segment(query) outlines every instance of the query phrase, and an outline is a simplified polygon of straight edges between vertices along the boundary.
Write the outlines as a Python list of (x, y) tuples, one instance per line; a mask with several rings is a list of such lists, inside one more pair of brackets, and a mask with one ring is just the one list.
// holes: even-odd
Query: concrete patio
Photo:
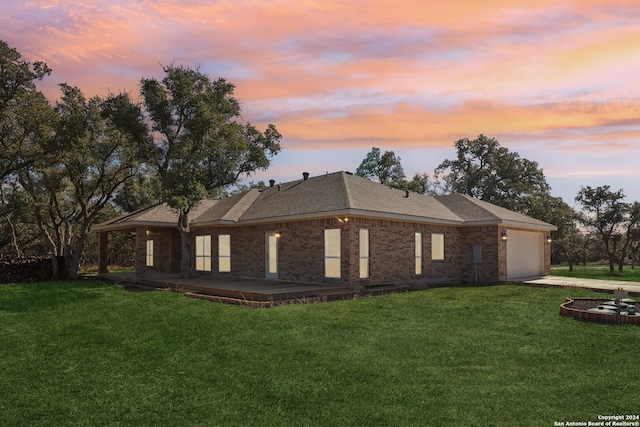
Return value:
[(622, 288), (628, 291), (629, 295), (640, 296), (640, 282), (618, 281), (608, 280), (573, 278), (560, 276), (549, 276), (523, 281), (525, 284), (534, 286), (551, 287), (576, 288), (587, 289), (612, 293), (616, 289)]

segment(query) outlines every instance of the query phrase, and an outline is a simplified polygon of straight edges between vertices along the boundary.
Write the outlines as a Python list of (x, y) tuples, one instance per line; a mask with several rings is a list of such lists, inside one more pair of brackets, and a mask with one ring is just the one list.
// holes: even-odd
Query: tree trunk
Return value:
[(14, 224), (11, 220), (10, 216), (7, 214), (5, 217), (9, 226), (10, 226), (11, 234), (11, 245), (14, 247), (16, 254), (17, 259), (22, 257), (22, 252), (19, 247), (17, 235)]
[(182, 254), (181, 257), (181, 269), (180, 278), (191, 278), (191, 249), (192, 245), (188, 217), (188, 212), (180, 212), (178, 223), (178, 229), (181, 239)]
[(51, 257), (52, 261), (52, 271), (51, 280), (57, 280), (60, 278), (59, 273), (59, 266), (58, 257), (56, 254), (52, 253)]
[(86, 218), (78, 235), (79, 236), (74, 242), (69, 231), (69, 240), (66, 246), (65, 256), (68, 278), (74, 280), (78, 278), (78, 275), (86, 241), (88, 234), (89, 224), (91, 223), (92, 217)]
[(74, 264), (72, 258), (72, 253), (71, 248), (69, 244), (65, 244), (64, 247), (63, 252), (65, 271), (65, 278), (75, 280), (73, 279), (77, 279), (77, 265), (74, 269)]
[(82, 255), (84, 243), (84, 239), (81, 241), (76, 242), (73, 248), (70, 245), (66, 251), (65, 249), (65, 263), (67, 271), (67, 278), (74, 280), (78, 278), (79, 266)]

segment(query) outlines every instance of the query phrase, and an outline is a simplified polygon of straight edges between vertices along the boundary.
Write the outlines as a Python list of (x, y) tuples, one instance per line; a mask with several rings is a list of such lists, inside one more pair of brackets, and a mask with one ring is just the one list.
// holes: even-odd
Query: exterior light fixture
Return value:
[(507, 240), (507, 234), (504, 230), (501, 235), (501, 240), (506, 242)]
[(551, 235), (549, 234), (546, 239), (547, 243), (551, 243), (552, 241)]
[(275, 235), (275, 237), (279, 239), (281, 237), (281, 233), (279, 232), (278, 231)]

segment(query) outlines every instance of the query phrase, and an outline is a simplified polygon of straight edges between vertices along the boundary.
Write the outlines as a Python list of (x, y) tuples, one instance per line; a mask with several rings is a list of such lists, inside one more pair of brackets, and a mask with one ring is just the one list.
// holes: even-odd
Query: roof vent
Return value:
[(303, 178), (305, 181), (308, 180), (309, 176), (309, 173), (307, 172), (303, 172)]
[(408, 198), (409, 198), (409, 192), (410, 194), (409, 190), (405, 190), (405, 197)]
[(269, 182), (270, 187), (274, 187), (276, 181), (272, 179), (270, 179)]
[(281, 184), (278, 184), (277, 188), (279, 192), (280, 190), (281, 192)]

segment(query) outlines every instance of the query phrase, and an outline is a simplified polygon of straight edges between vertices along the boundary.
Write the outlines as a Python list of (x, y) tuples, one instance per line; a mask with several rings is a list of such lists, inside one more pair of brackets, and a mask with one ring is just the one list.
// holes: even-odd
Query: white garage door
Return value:
[(512, 280), (543, 275), (544, 258), (543, 233), (512, 230), (507, 230), (507, 279)]

